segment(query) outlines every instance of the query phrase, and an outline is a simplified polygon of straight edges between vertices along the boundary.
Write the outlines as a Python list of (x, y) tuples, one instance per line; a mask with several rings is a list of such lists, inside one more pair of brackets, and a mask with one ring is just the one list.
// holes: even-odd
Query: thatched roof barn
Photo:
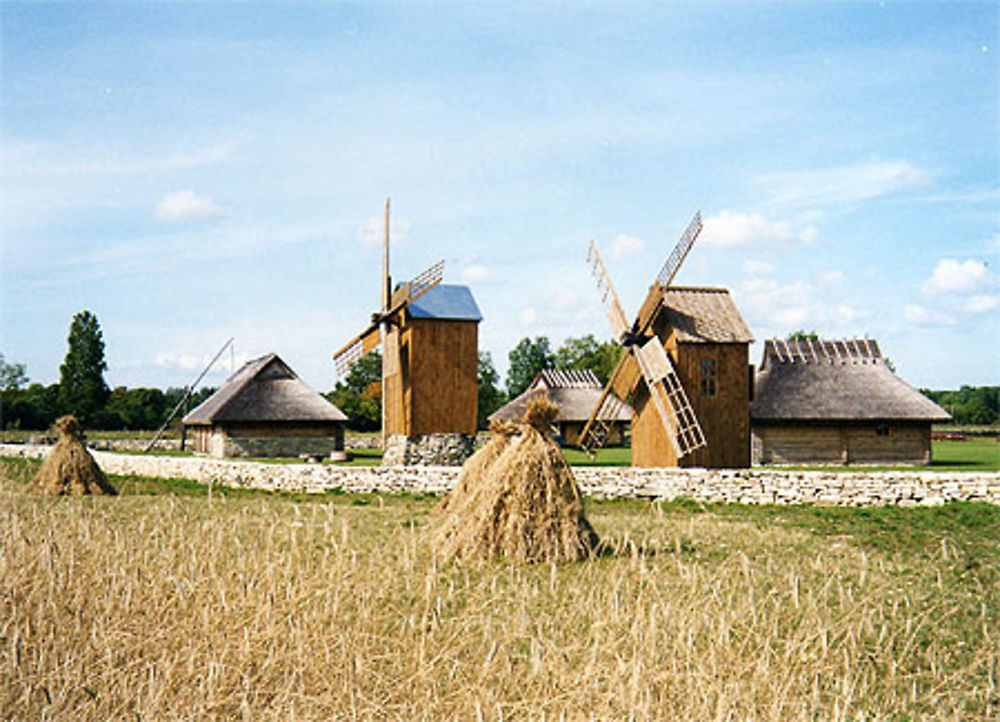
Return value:
[(889, 370), (876, 341), (867, 339), (823, 341), (785, 341), (776, 339), (766, 341), (761, 365), (756, 377), (755, 397), (751, 405), (754, 463), (800, 464), (849, 463), (878, 464), (927, 464), (931, 458), (930, 432), (932, 423), (951, 420), (947, 413)]
[[(522, 419), (532, 401), (546, 395), (559, 409), (555, 422), (563, 445), (578, 445), (583, 427), (600, 399), (603, 386), (593, 371), (587, 369), (566, 371), (548, 370), (540, 372), (524, 392), (489, 416), (490, 421), (510, 421)], [(605, 408), (615, 420), (604, 445), (620, 445), (624, 443), (626, 428), (632, 417), (632, 407), (612, 395), (605, 400)]]
[(191, 435), (195, 451), (219, 457), (247, 456), (258, 457), (325, 455), (343, 448), (345, 414), (304, 383), (280, 357), (272, 353), (248, 362), (228, 379), (216, 392), (183, 418), (184, 430)]

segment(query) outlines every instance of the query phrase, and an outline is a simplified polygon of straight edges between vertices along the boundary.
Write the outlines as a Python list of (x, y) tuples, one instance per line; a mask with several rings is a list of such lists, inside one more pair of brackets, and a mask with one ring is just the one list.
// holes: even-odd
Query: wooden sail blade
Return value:
[(406, 301), (411, 302), (418, 298), (432, 288), (441, 282), (443, 275), (444, 259), (436, 263), (412, 279), (408, 284), (408, 289)]
[(706, 446), (704, 434), (687, 397), (673, 363), (658, 339), (654, 337), (638, 349), (636, 357), (647, 385), (650, 397), (662, 422), (668, 438), (673, 447), (678, 459), (699, 448)]
[(608, 435), (624, 404), (620, 399), (627, 395), (628, 391), (623, 394), (619, 390), (633, 388), (638, 376), (638, 367), (633, 356), (635, 347), (630, 347), (618, 362), (580, 435), (580, 447), (593, 458), (598, 449), (602, 448)]
[(629, 327), (623, 308), (595, 244), (592, 240), (588, 252), (587, 259), (600, 296), (617, 341), (622, 342), (628, 333)]
[(359, 334), (333, 355), (334, 364), (337, 374), (342, 377), (346, 375), (355, 364), (377, 347), (381, 341), (381, 329), (378, 321), (374, 321), (366, 330)]
[(703, 226), (700, 212), (696, 212), (693, 218), (664, 264), (656, 278), (657, 284), (662, 287), (669, 286), (701, 231)]
[(688, 226), (664, 264), (650, 288), (646, 298), (640, 308), (635, 324), (634, 333), (639, 336), (645, 335), (654, 321), (658, 316), (663, 303), (663, 291), (672, 281), (701, 231), (703, 226), (700, 212), (696, 212)]

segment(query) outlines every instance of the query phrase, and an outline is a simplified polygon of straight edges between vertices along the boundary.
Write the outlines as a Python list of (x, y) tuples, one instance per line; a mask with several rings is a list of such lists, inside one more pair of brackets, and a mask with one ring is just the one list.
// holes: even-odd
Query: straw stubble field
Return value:
[[(439, 564), (427, 539), (435, 499), (330, 496), (309, 500), (265, 494), (207, 495), (203, 489), (153, 495), (137, 480), (113, 479), (124, 495), (117, 498), (38, 498), (22, 491), (32, 465), (5, 463), (0, 496), (0, 714), (4, 718), (441, 718), (752, 719), (891, 717), (979, 718), (1000, 716), (997, 564), (1000, 520), (993, 509), (960, 508), (940, 523), (914, 509), (914, 534), (882, 536), (877, 525), (819, 515), (816, 522), (736, 508), (701, 511), (688, 504), (590, 503), (587, 516), (612, 549), (598, 560), (561, 565)], [(947, 530), (963, 514), (981, 527), (968, 540)]]

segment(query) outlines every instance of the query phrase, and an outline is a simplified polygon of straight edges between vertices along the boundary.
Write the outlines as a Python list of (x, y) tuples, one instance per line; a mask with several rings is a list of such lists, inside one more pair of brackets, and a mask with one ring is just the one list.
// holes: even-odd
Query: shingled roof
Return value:
[(289, 366), (273, 353), (248, 362), (230, 377), (216, 392), (183, 418), (183, 424), (211, 424), (223, 422), (338, 422), (347, 420), (346, 415), (299, 379)]
[(437, 284), (408, 305), (408, 312), (412, 318), (448, 320), (481, 321), (483, 316), (468, 286), (445, 284)]
[(753, 422), (782, 421), (891, 421), (896, 420), (938, 422), (950, 420), (950, 416), (939, 406), (925, 397), (888, 369), (876, 341), (864, 339), (837, 341), (786, 341), (776, 339), (766, 341), (761, 366), (756, 378), (756, 394), (750, 410)]
[(680, 342), (748, 343), (753, 341), (753, 335), (726, 289), (719, 288), (668, 287), (664, 291), (661, 315), (675, 332)]
[[(546, 396), (560, 408), (555, 422), (584, 422), (589, 418), (600, 398), (603, 388), (597, 376), (590, 370), (574, 370), (568, 371), (546, 370), (537, 375), (526, 391), (489, 416), (489, 419), (502, 421), (522, 418), (527, 407), (532, 400), (541, 396)], [(605, 402), (605, 410), (616, 421), (629, 421), (632, 417), (632, 408), (611, 394)]]

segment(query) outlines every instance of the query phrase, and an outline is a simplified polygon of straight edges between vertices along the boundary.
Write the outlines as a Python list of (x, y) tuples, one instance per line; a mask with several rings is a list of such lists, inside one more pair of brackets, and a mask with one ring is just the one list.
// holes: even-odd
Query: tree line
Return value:
[[(87, 428), (106, 430), (151, 430), (159, 428), (183, 397), (186, 388), (109, 388), (104, 378), (107, 369), (103, 336), (96, 316), (87, 310), (73, 316), (67, 340), (68, 350), (60, 369), (59, 382), (47, 385), (30, 383), (24, 363), (8, 362), (0, 352), (0, 429), (46, 430), (61, 415), (71, 413), (77, 416)], [(190, 395), (187, 404), (191, 409), (215, 392), (215, 388), (204, 388)]]
[[(0, 352), (0, 429), (48, 429), (57, 417), (68, 412), (77, 415), (88, 428), (106, 430), (151, 430), (159, 427), (183, 397), (185, 388), (109, 388), (105, 381), (104, 341), (96, 315), (84, 310), (73, 317), (67, 339), (68, 350), (60, 369), (60, 382), (53, 384), (30, 383), (23, 363), (8, 362)], [(490, 352), (478, 353), (478, 423), (484, 429), (489, 415), (525, 390), (541, 370), (592, 370), (602, 383), (606, 383), (622, 355), (622, 348), (611, 341), (601, 341), (591, 334), (565, 340), (555, 349), (547, 336), (523, 337), (508, 353), (508, 372), (502, 384)], [(349, 417), (348, 428), (370, 432), (381, 427), (381, 355), (375, 352), (360, 360), (326, 397)], [(1000, 387), (963, 386), (957, 391), (920, 389), (923, 394), (947, 410), (958, 424), (1000, 425)], [(186, 406), (193, 408), (215, 392), (215, 388), (204, 388), (192, 394)], [(797, 331), (788, 338), (815, 336), (815, 332)]]
[(922, 393), (951, 414), (956, 424), (965, 425), (1000, 425), (1000, 386), (990, 386), (976, 387), (964, 385), (957, 391), (950, 390), (938, 391), (927, 389), (919, 389)]

